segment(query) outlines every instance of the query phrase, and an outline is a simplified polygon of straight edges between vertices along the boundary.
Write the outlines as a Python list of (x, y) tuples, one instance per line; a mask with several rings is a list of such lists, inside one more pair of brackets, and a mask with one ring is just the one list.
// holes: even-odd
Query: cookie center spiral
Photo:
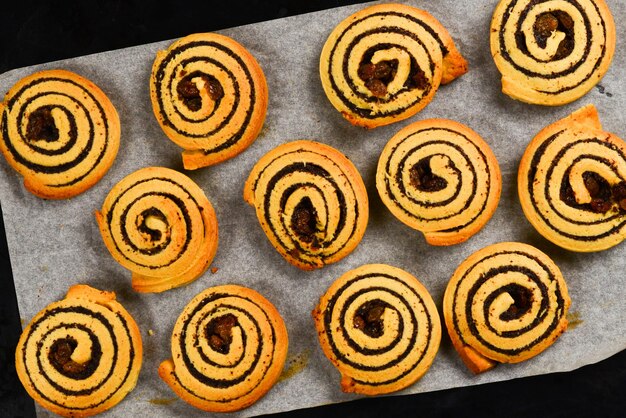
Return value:
[(203, 89), (208, 97), (215, 102), (217, 102), (223, 97), (224, 93), (223, 89), (218, 80), (211, 76), (197, 72), (194, 72), (185, 76), (178, 84), (176, 89), (180, 99), (189, 110), (194, 111), (200, 110), (202, 106), (202, 91)]
[(33, 141), (43, 140), (47, 142), (53, 142), (59, 140), (59, 131), (56, 125), (52, 114), (51, 107), (47, 106), (36, 109), (29, 115), (26, 130), (26, 136), (28, 140)]
[[(568, 13), (558, 10), (552, 10), (537, 15), (532, 27), (524, 33), (521, 31), (517, 33), (518, 45), (535, 57), (540, 60), (560, 60), (570, 55), (574, 49), (575, 45), (574, 38), (574, 22), (572, 18)], [(521, 41), (525, 38), (525, 42)]]
[(506, 321), (513, 320), (519, 318), (529, 311), (532, 306), (533, 296), (531, 290), (516, 284), (510, 284), (503, 287), (502, 291), (506, 293), (511, 297), (513, 301), (508, 308), (508, 309), (500, 314), (500, 319)]
[(304, 198), (295, 206), (291, 219), (291, 228), (298, 236), (304, 242), (312, 244), (312, 246), (318, 246), (316, 232), (318, 232), (317, 223), (318, 218), (317, 213), (310, 199), (308, 198)]
[(90, 376), (95, 370), (98, 364), (101, 356), (101, 352), (99, 344), (95, 344), (92, 348), (90, 358), (83, 362), (76, 361), (74, 354), (78, 346), (78, 342), (75, 339), (68, 336), (67, 338), (63, 338), (55, 341), (50, 348), (48, 354), (48, 358), (50, 363), (57, 371), (65, 376), (76, 379), (84, 379)]
[(609, 211), (616, 205), (622, 211), (626, 210), (626, 181), (622, 181), (612, 186), (600, 175), (591, 171), (585, 171), (582, 175), (582, 179), (584, 186), (590, 197), (589, 201), (577, 196), (567, 177), (564, 178), (561, 186), (560, 195), (561, 200), (569, 206), (598, 213), (605, 213)]
[(389, 94), (394, 94), (403, 89), (413, 89), (426, 90), (429, 85), (425, 72), (420, 68), (414, 58), (410, 57), (408, 53), (398, 48), (391, 47), (387, 49), (372, 49), (365, 53), (358, 68), (358, 75), (365, 85), (375, 97), (382, 98)]
[(168, 233), (169, 229), (165, 215), (157, 208), (152, 207), (143, 211), (137, 219), (137, 227), (138, 231), (145, 235), (149, 241), (158, 242), (162, 240), (164, 233)]
[(383, 314), (388, 305), (388, 304), (376, 298), (375, 300), (369, 301), (360, 306), (355, 313), (353, 320), (353, 324), (355, 328), (360, 330), (367, 335), (374, 338), (377, 338), (383, 335), (384, 331)]
[(206, 337), (211, 348), (219, 353), (226, 354), (230, 351), (230, 346), (233, 339), (232, 328), (238, 325), (237, 318), (232, 314), (227, 314), (212, 319), (208, 324), (206, 328)]
[(433, 173), (430, 163), (430, 158), (426, 158), (421, 160), (410, 169), (410, 180), (412, 185), (420, 191), (431, 192), (441, 191), (447, 187), (447, 182), (444, 178), (440, 177)]

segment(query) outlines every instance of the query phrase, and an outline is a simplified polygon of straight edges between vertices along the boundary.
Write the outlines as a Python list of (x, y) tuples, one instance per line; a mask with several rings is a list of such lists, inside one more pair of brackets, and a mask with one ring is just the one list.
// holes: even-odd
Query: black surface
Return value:
[[(195, 32), (209, 31), (359, 2), (355, 1), (276, 1), (242, 0), (190, 2), (163, 1), (155, 4), (140, 0), (107, 2), (85, 1), (53, 1), (34, 3), (30, 1), (11, 0), (3, 2), (0, 12), (0, 73), (14, 68), (151, 42), (180, 37)], [(408, 396), (362, 399), (351, 402), (272, 415), (273, 417), (294, 418), (327, 416), (348, 417), (449, 417), (453, 416), (566, 417), (626, 417), (626, 397), (623, 389), (626, 385), (626, 352), (622, 352), (604, 361), (572, 372), (546, 375), (497, 383)], [(34, 407), (15, 376), (13, 352), (21, 329), (4, 233), (4, 225), (0, 224), (0, 364), (0, 417), (34, 417)]]

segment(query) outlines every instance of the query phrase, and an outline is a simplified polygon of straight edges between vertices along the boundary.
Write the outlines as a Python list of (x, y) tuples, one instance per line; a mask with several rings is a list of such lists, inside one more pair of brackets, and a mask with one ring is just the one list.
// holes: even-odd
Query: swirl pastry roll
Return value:
[(73, 197), (87, 190), (99, 181), (109, 169), (116, 157), (120, 140), (120, 124), (118, 114), (107, 96), (92, 82), (74, 73), (64, 70), (48, 70), (35, 73), (20, 80), (10, 89), (0, 107), (1, 116), (0, 125), (0, 150), (10, 165), (23, 177), (25, 188), (35, 195), (47, 199), (63, 199)]
[(286, 327), (279, 313), (271, 303), (256, 291), (236, 285), (224, 285), (207, 289), (199, 294), (184, 308), (175, 325), (171, 342), (172, 358), (161, 363), (158, 374), (174, 391), (181, 398), (192, 405), (205, 411), (220, 412), (236, 411), (250, 406), (263, 396), (274, 385), (281, 374), (288, 350), (288, 337)]
[(319, 303), (312, 313), (321, 346), (325, 354), (342, 375), (341, 387), (344, 392), (354, 392), (369, 395), (384, 394), (400, 390), (412, 384), (424, 375), (434, 360), (441, 340), (441, 322), (435, 305), (426, 288), (414, 277), (401, 269), (381, 264), (371, 264), (349, 271), (336, 280), (321, 298)]
[(189, 283), (204, 273), (213, 259), (218, 246), (218, 228), (216, 215), (212, 206), (201, 188), (188, 177), (174, 170), (162, 167), (147, 167), (130, 174), (113, 187), (106, 198), (100, 211), (96, 211), (96, 217), (105, 245), (115, 260), (132, 273), (132, 287), (140, 292), (160, 292)]
[(397, 218), (407, 225), (423, 233), (428, 243), (435, 245), (451, 245), (465, 241), (484, 226), (496, 210), (501, 192), (501, 176), (497, 160), (486, 142), (475, 132), (466, 126), (454, 121), (443, 119), (430, 119), (414, 123), (402, 129), (386, 144), (379, 159), (376, 176), (376, 185), (382, 201)]
[(367, 193), (363, 182), (355, 166), (339, 151), (327, 145), (307, 140), (300, 140), (278, 146), (261, 158), (253, 168), (244, 186), (243, 199), (254, 207), (260, 224), (271, 243), (288, 262), (304, 270), (311, 270), (338, 261), (350, 253), (360, 242), (366, 229), (369, 211)]
[(133, 318), (115, 298), (115, 293), (97, 290), (86, 285), (76, 285), (71, 287), (63, 300), (50, 304), (33, 318), (20, 337), (16, 350), (16, 370), (20, 380), (31, 397), (43, 407), (63, 417), (86, 417), (100, 413), (115, 406), (135, 387), (142, 362), (142, 344), (140, 332)]
[(559, 269), (549, 257), (530, 245), (512, 242), (505, 242), (486, 247), (467, 258), (455, 271), (445, 291), (443, 305), (444, 318), (452, 343), (469, 369), (476, 373), (487, 371), (499, 363), (517, 363), (535, 356), (550, 346), (567, 328), (566, 316), (570, 303), (567, 287)]
[(330, 34), (323, 48), (320, 59), (320, 75), (323, 88), (332, 105), (352, 124), (368, 128), (386, 125), (410, 117), (418, 112), (430, 102), (441, 83), (446, 84), (467, 71), (467, 63), (456, 48), (447, 30), (431, 15), (425, 11), (410, 6), (398, 4), (381, 4), (368, 7), (346, 18)]
[(552, 106), (569, 103), (585, 95), (606, 73), (614, 55), (616, 36), (613, 18), (604, 0), (501, 0), (496, 8), (492, 19), (490, 37), (491, 51), (496, 65), (502, 76), (502, 91), (514, 99), (529, 103)]
[(589, 104), (569, 116), (548, 126), (538, 133), (528, 146), (522, 158), (518, 173), (518, 192), (524, 213), (530, 222), (545, 238), (566, 249), (581, 252), (600, 251), (614, 246), (626, 239), (626, 145), (620, 138), (603, 130), (595, 107)]
[(153, 64), (150, 82), (150, 91), (153, 110), (157, 120), (168, 138), (184, 149), (182, 155), (184, 167), (189, 170), (216, 164), (238, 155), (254, 141), (260, 132), (265, 118), (268, 99), (268, 92), (265, 78), (260, 66), (248, 50), (231, 38), (213, 33), (202, 33), (187, 36), (176, 41), (165, 51), (159, 51)]

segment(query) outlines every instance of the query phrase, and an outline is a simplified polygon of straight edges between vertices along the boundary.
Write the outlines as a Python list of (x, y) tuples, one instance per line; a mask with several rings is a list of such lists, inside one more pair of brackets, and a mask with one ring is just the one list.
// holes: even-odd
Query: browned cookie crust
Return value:
[(446, 84), (467, 71), (467, 63), (458, 51), (446, 29), (428, 12), (410, 6), (398, 4), (380, 4), (365, 8), (342, 21), (330, 34), (323, 48), (320, 59), (320, 76), (325, 93), (334, 107), (352, 124), (368, 128), (385, 125), (408, 118), (421, 110), (431, 101), (440, 84)]
[(172, 358), (161, 363), (158, 374), (183, 400), (200, 409), (215, 412), (230, 412), (248, 407), (261, 398), (276, 382), (281, 374), (288, 350), (288, 339), (286, 327), (276, 308), (266, 299), (254, 290), (235, 285), (224, 285), (207, 289), (199, 294), (186, 306), (175, 324), (171, 340)]
[(120, 139), (120, 124), (118, 114), (107, 96), (92, 82), (72, 72), (64, 70), (48, 70), (35, 73), (18, 81), (5, 96), (4, 102), (0, 106), (0, 150), (12, 167), (24, 177), (24, 185), (32, 193), (45, 199), (62, 199), (74, 197), (90, 188), (101, 179), (113, 163), (118, 151)]
[(263, 156), (253, 168), (244, 186), (243, 199), (254, 207), (260, 224), (271, 243), (288, 262), (304, 270), (311, 270), (340, 260), (352, 252), (361, 240), (367, 226), (369, 211), (367, 193), (362, 179), (355, 166), (341, 152), (325, 144), (306, 140), (299, 140), (280, 145)]
[(574, 112), (570, 116), (551, 124), (538, 133), (529, 144), (520, 163), (518, 174), (518, 193), (524, 213), (533, 226), (547, 239), (568, 250), (586, 252), (605, 250), (622, 242), (626, 236), (626, 143), (615, 135), (603, 130), (595, 106), (589, 105)]
[(504, 242), (486, 247), (469, 256), (457, 269), (449, 282), (444, 295), (443, 308), (444, 318), (452, 343), (469, 369), (478, 374), (490, 369), (498, 363), (516, 363), (532, 358), (551, 346), (567, 327), (567, 314), (570, 303), (567, 287), (560, 270), (548, 256), (530, 245), (513, 242)]
[(172, 169), (161, 167), (147, 167), (131, 173), (114, 186), (107, 196), (100, 211), (95, 213), (104, 243), (115, 260), (132, 272), (132, 287), (139, 292), (160, 292), (186, 284), (196, 279), (206, 271), (216, 253), (218, 244), (218, 227), (215, 211), (201, 188), (188, 177)]
[(451, 245), (466, 241), (487, 223), (497, 208), (501, 190), (501, 175), (497, 161), (488, 144), (475, 132), (468, 127), (452, 120), (440, 119), (427, 119), (407, 126), (391, 138), (384, 148), (379, 159), (376, 177), (376, 185), (382, 201), (397, 218), (407, 225), (423, 233), (428, 243), (435, 245)]
[(19, 378), (30, 396), (44, 408), (65, 417), (85, 417), (95, 415), (115, 406), (135, 387), (142, 362), (142, 343), (139, 329), (131, 316), (115, 299), (115, 293), (102, 291), (83, 285), (75, 285), (70, 288), (65, 299), (51, 304), (37, 314), (23, 331), (16, 349), (16, 367)]
[(150, 91), (154, 113), (165, 134), (174, 142), (185, 150), (182, 155), (184, 167), (189, 170), (216, 164), (238, 155), (256, 139), (263, 125), (268, 101), (267, 85), (262, 69), (248, 50), (231, 38), (213, 33), (201, 33), (187, 36), (176, 41), (165, 51), (158, 52), (152, 70), (150, 82)]
[(341, 386), (343, 391), (374, 395), (398, 391), (412, 384), (426, 373), (436, 356), (441, 338), (441, 322), (435, 305), (426, 288), (414, 277), (401, 269), (381, 264), (371, 264), (347, 272), (334, 282), (320, 299), (319, 303), (312, 313), (321, 346), (325, 354), (341, 373)]
[(491, 24), (491, 51), (497, 67), (502, 75), (502, 91), (514, 99), (529, 103), (553, 106), (569, 103), (583, 96), (604, 76), (610, 65), (614, 54), (616, 38), (614, 21), (610, 11), (604, 0), (501, 0), (495, 9)]

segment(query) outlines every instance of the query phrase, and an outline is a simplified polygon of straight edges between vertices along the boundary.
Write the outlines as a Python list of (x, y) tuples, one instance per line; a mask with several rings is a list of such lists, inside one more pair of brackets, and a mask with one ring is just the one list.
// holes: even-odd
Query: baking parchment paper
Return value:
[[(111, 258), (101, 239), (94, 216), (111, 187), (128, 174), (143, 166), (158, 165), (182, 170), (180, 149), (165, 137), (152, 114), (149, 93), (149, 76), (155, 53), (171, 44), (171, 40), (14, 70), (0, 76), (0, 94), (4, 94), (20, 78), (40, 69), (65, 68), (91, 79), (104, 90), (120, 113), (122, 132), (120, 151), (112, 168), (97, 185), (80, 196), (64, 201), (45, 201), (25, 191), (20, 177), (0, 158), (0, 195), (20, 312), (23, 325), (48, 304), (62, 298), (71, 284), (82, 283), (113, 291), (140, 324), (145, 352), (138, 386), (121, 403), (102, 416), (113, 417), (143, 416), (198, 417), (208, 415), (180, 401), (156, 373), (159, 363), (170, 356), (170, 335), (176, 318), (192, 297), (207, 287), (227, 283), (241, 284), (259, 290), (275, 304), (287, 323), (290, 339), (286, 376), (257, 404), (232, 416), (251, 416), (356, 399), (360, 396), (340, 393), (338, 373), (320, 350), (310, 313), (330, 283), (348, 270), (366, 263), (387, 263), (409, 271), (423, 282), (440, 308), (447, 281), (463, 259), (484, 246), (500, 241), (522, 241), (536, 246), (551, 256), (562, 270), (571, 293), (570, 328), (547, 352), (521, 364), (501, 366), (475, 377), (464, 366), (445, 335), (432, 368), (420, 381), (398, 394), (415, 393), (574, 369), (604, 359), (626, 347), (625, 243), (600, 253), (580, 254), (564, 251), (539, 236), (523, 216), (516, 193), (517, 166), (527, 143), (542, 128), (588, 103), (596, 104), (605, 129), (626, 139), (625, 55), (622, 45), (625, 38), (626, 2), (607, 0), (618, 26), (616, 54), (611, 67), (600, 84), (579, 101), (554, 109), (515, 102), (500, 92), (500, 78), (489, 52), (489, 23), (497, 0), (406, 2), (430, 11), (450, 32), (462, 54), (469, 60), (469, 72), (449, 85), (441, 87), (430, 104), (416, 116), (393, 125), (368, 131), (349, 125), (329, 103), (321, 87), (318, 72), (318, 56), (329, 33), (344, 17), (366, 6), (361, 4), (219, 31), (244, 44), (259, 61), (267, 77), (270, 99), (266, 123), (258, 140), (242, 154), (217, 166), (186, 173), (204, 189), (216, 210), (220, 228), (219, 247), (212, 266), (219, 269), (215, 274), (209, 271), (191, 285), (159, 294), (137, 294), (130, 287), (130, 274)], [(503, 189), (499, 207), (486, 228), (465, 243), (447, 248), (428, 246), (421, 234), (403, 225), (382, 205), (375, 188), (375, 168), (380, 151), (395, 132), (413, 121), (434, 117), (451, 118), (472, 127), (492, 146), (503, 173)], [(363, 240), (353, 253), (340, 262), (312, 272), (303, 272), (288, 264), (269, 243), (257, 221), (255, 211), (242, 200), (243, 184), (253, 165), (262, 155), (279, 144), (296, 139), (312, 139), (337, 147), (353, 161), (365, 180), (370, 200), (370, 220)], [(52, 415), (37, 406), (40, 418)]]

